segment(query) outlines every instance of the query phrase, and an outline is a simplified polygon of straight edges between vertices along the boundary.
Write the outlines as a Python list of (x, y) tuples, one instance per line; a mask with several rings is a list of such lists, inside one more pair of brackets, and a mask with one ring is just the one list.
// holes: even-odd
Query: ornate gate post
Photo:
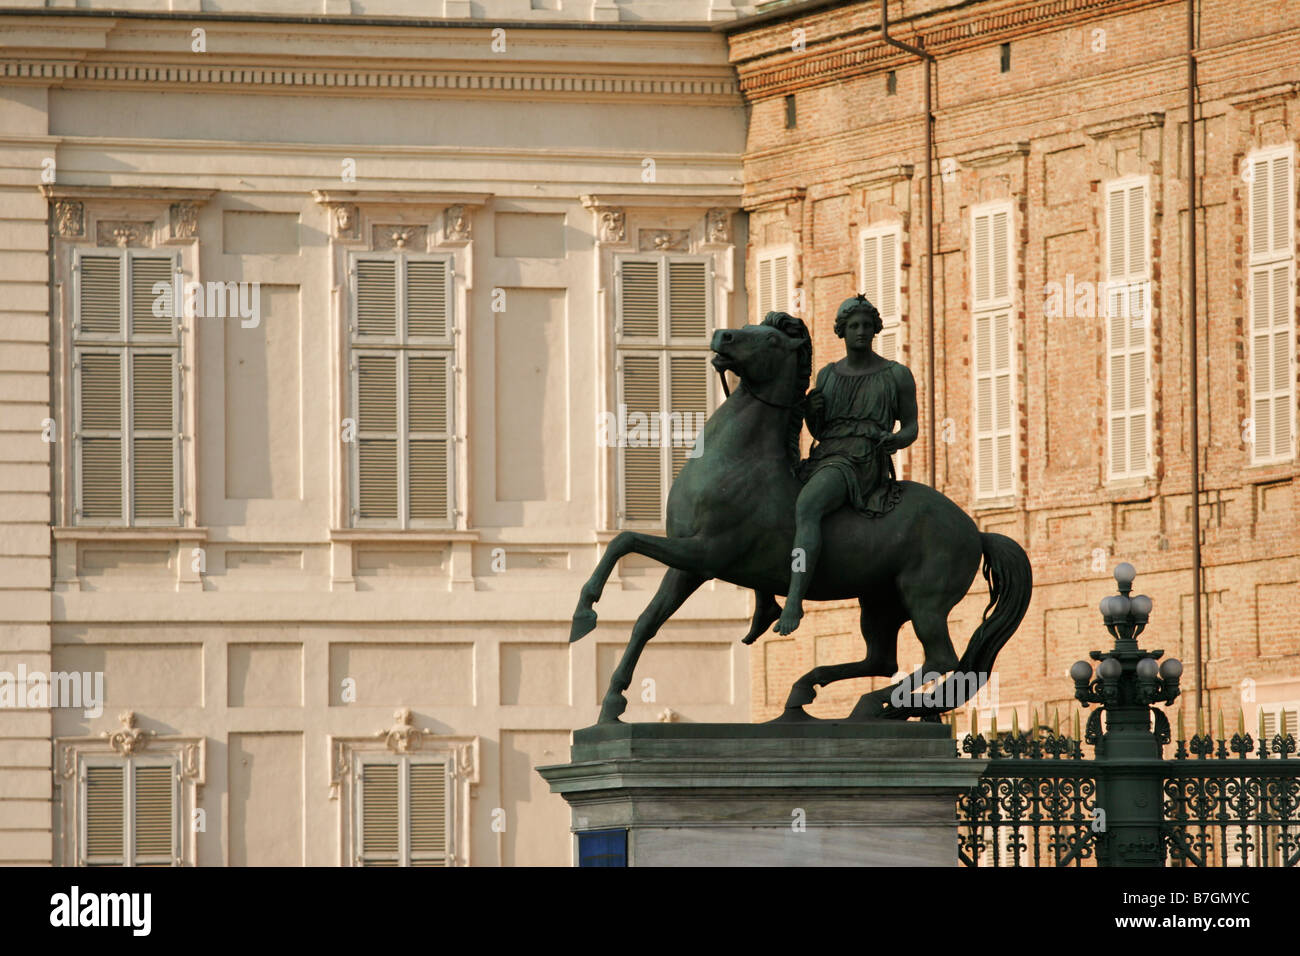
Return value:
[(1090, 651), (1091, 658), (1099, 662), (1095, 671), (1087, 661), (1077, 661), (1069, 672), (1075, 683), (1075, 695), (1085, 708), (1094, 702), (1102, 706), (1088, 718), (1086, 740), (1096, 746), (1098, 861), (1101, 866), (1164, 866), (1162, 783), (1164, 770), (1161, 745), (1170, 741), (1169, 723), (1163, 712), (1149, 706), (1156, 701), (1172, 703), (1180, 694), (1181, 661), (1171, 658), (1158, 665), (1163, 650), (1146, 651), (1138, 647), (1137, 637), (1147, 625), (1153, 601), (1145, 595), (1129, 596), (1136, 571), (1127, 561), (1113, 571), (1120, 592), (1102, 600), (1100, 608), (1106, 628), (1116, 640), (1113, 651)]

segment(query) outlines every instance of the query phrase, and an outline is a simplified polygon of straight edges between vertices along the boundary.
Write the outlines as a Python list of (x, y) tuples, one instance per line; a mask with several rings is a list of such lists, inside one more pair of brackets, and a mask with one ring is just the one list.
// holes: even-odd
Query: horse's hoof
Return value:
[(616, 696), (608, 696), (604, 699), (597, 723), (621, 722), (620, 715), (626, 710), (628, 703), (625, 697), (621, 694)]
[(590, 609), (578, 611), (573, 615), (569, 642), (574, 643), (596, 628), (597, 616), (595, 611)]
[(800, 708), (804, 705), (812, 703), (816, 697), (815, 685), (811, 685), (804, 687), (796, 684), (791, 690), (786, 703), (787, 710), (794, 708)]
[(812, 722), (820, 720), (820, 719), (806, 713), (801, 706), (787, 706), (781, 715), (767, 723), (795, 723)]

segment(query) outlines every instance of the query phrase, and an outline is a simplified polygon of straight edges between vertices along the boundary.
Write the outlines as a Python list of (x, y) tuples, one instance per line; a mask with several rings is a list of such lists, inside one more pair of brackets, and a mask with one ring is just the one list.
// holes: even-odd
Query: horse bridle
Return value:
[[(782, 404), (766, 400), (751, 388), (746, 390), (756, 399), (762, 403), (771, 407), (787, 410), (791, 410), (797, 407), (800, 403)], [(726, 381), (724, 369), (717, 369), (722, 384), (722, 388), (726, 397), (730, 398), (730, 391)]]

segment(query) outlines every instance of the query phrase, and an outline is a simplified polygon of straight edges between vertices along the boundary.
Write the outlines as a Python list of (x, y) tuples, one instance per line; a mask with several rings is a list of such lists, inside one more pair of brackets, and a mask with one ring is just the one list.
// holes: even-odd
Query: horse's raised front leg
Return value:
[(666, 621), (707, 578), (670, 567), (651, 602), (638, 618), (622, 657), (611, 678), (607, 692), (603, 700), (598, 722), (617, 722), (628, 705), (624, 692), (630, 685), (636, 664), (646, 644)]
[(667, 566), (710, 577), (703, 567), (706, 542), (697, 538), (668, 538), (636, 532), (622, 532), (611, 540), (597, 566), (581, 590), (579, 602), (572, 619), (570, 642), (575, 642), (595, 628), (597, 619), (593, 606), (600, 598), (604, 587), (618, 560), (630, 553), (643, 554)]

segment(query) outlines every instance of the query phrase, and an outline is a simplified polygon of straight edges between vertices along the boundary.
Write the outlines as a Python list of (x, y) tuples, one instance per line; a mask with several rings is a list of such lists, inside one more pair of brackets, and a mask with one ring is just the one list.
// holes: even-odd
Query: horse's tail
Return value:
[(1032, 594), (1032, 569), (1025, 550), (1013, 539), (997, 533), (982, 533), (983, 575), (988, 584), (990, 597), (981, 622), (972, 635), (955, 671), (938, 686), (924, 695), (931, 703), (924, 701), (921, 693), (913, 693), (925, 680), (919, 671), (881, 691), (869, 695), (881, 705), (873, 716), (895, 719), (914, 717), (938, 719), (938, 714), (969, 701), (985, 684), (998, 654), (1017, 629), (1027, 610)]

